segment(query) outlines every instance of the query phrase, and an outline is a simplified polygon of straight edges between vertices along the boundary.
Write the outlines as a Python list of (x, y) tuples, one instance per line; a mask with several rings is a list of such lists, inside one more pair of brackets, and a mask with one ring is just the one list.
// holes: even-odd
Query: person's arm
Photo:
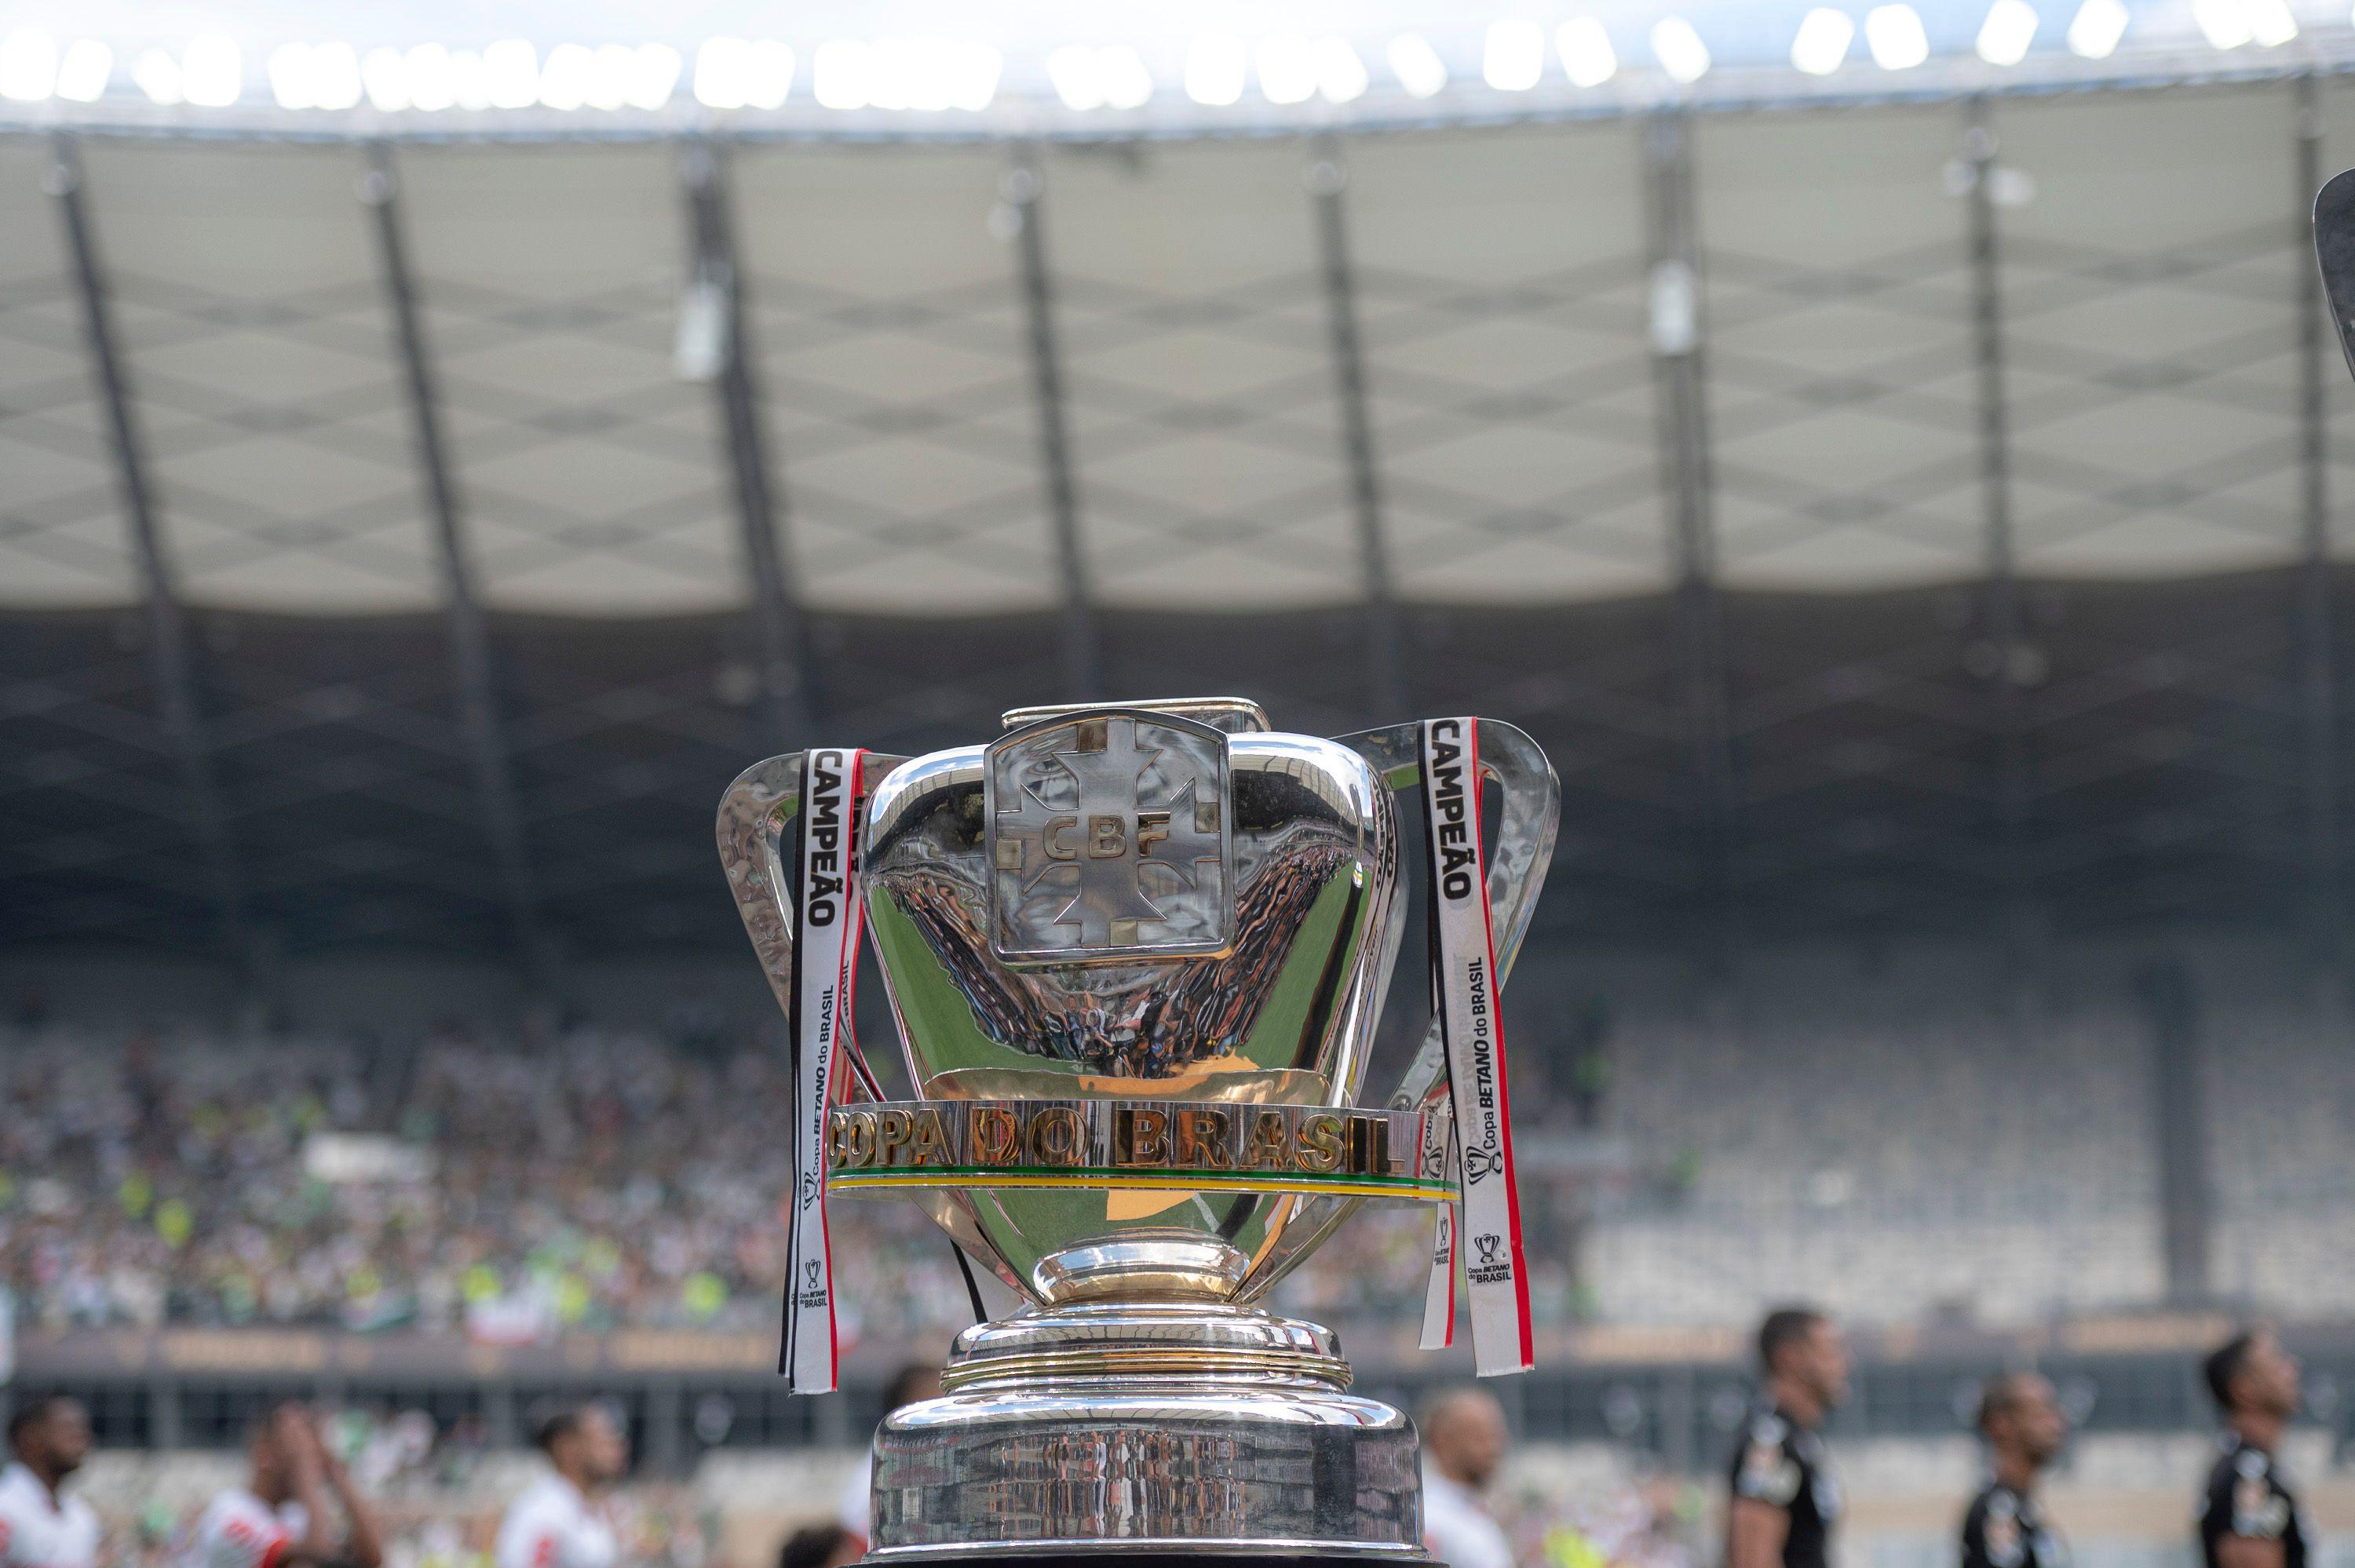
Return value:
[(1777, 1420), (1763, 1419), (1751, 1429), (1747, 1441), (1736, 1455), (1731, 1478), (1726, 1568), (1782, 1568), (1790, 1526), (1789, 1506), (1796, 1496), (1801, 1478), (1798, 1461), (1786, 1446), (1787, 1432)]
[(382, 1531), (369, 1503), (350, 1478), (346, 1467), (339, 1457), (330, 1453), (325, 1455), (325, 1480), (342, 1507), (347, 1523), (343, 1559), (353, 1568), (382, 1568)]
[(2216, 1542), (2216, 1554), (2220, 1568), (2285, 1568), (2286, 1556), (2286, 1544), (2278, 1536), (2261, 1538), (2233, 1533), (2221, 1536)]
[(492, 1552), (492, 1568), (553, 1568), (557, 1544), (551, 1522), (527, 1499), (510, 1507), (496, 1533)]
[(1755, 1498), (1736, 1495), (1732, 1501), (1729, 1517), (1727, 1568), (1782, 1568), (1784, 1550), (1789, 1532), (1789, 1514), (1785, 1508)]
[(279, 1561), (282, 1563), (325, 1564), (337, 1559), (326, 1502), (325, 1447), (314, 1422), (306, 1411), (291, 1406), (281, 1413), (282, 1428), (280, 1438), (289, 1460), (290, 1479), (294, 1498), (305, 1513), (303, 1532), (287, 1545)]

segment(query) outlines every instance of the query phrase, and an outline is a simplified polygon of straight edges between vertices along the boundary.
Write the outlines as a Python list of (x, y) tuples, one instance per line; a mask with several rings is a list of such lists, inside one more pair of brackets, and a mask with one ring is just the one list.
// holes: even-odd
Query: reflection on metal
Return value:
[(2023, 980), (2037, 948), (2034, 896), (2026, 832), (2030, 791), (2026, 703), (2021, 679), (2032, 652), (2026, 645), (2013, 532), (1998, 242), (1993, 190), (1998, 143), (1985, 97), (1976, 97), (1968, 104), (1962, 147), (1970, 175), (1966, 207), (1982, 491), (1985, 512), (1985, 576), (1979, 618), (1993, 739), (1997, 874), (2004, 885), (1999, 905), (2009, 975)]
[(1012, 220), (1039, 436), (1041, 466), (1061, 600), (1061, 669), (1069, 700), (1090, 701), (1101, 694), (1102, 658), (1100, 633), (1087, 583), (1050, 280), (1043, 236), (1043, 175), (1033, 147), (1019, 148), (1003, 181), (1006, 212)]
[(1007, 962), (1218, 954), (1233, 941), (1233, 863), (1226, 735), (1215, 727), (1176, 714), (1099, 712), (1047, 719), (1004, 735), (987, 747), (982, 836), (990, 870), (991, 952)]
[(876, 1563), (996, 1560), (1027, 1564), (1073, 1552), (1101, 1561), (1115, 1547), (1143, 1562), (1215, 1555), (1341, 1563), (1424, 1563), (1415, 1429), (1394, 1407), (1344, 1392), (1316, 1354), (1290, 1342), (1309, 1336), (1333, 1337), (1314, 1326), (1263, 1315), (1256, 1321), (1281, 1348), (1263, 1367), (1239, 1350), (1220, 1349), (1210, 1374), (1174, 1351), (1155, 1360), (1158, 1376), (1097, 1352), (1084, 1334), (1154, 1335), (1180, 1346), (1233, 1317), (1204, 1311), (1078, 1325), (1066, 1354), (1043, 1350), (1007, 1359), (1014, 1369), (1001, 1383), (959, 1379), (958, 1392), (891, 1413), (876, 1436), (873, 1501)]
[(1735, 788), (1729, 684), (1717, 570), (1703, 360), (1705, 353), (1689, 122), (1679, 111), (1656, 114), (1644, 127), (1648, 241), (1654, 299), (1655, 371), (1658, 395), (1659, 447), (1670, 507), (1677, 581), (1677, 634), (1688, 737), (1700, 792), (1694, 824), (1700, 900), (1708, 912), (1706, 960), (1720, 970), (1732, 959), (1736, 923), (1731, 866)]
[(722, 313), (717, 383), (744, 558), (752, 580), (752, 608), (759, 673), (761, 745), (781, 746), (805, 738), (823, 699), (807, 627), (794, 600), (783, 538), (787, 510), (775, 492), (744, 323), (745, 291), (730, 216), (722, 145), (708, 139), (690, 146), (683, 159), (696, 279), (719, 302)]
[(82, 309), (87, 346), (102, 392), (122, 497), (143, 592), (147, 656), (162, 725), (177, 763), (196, 846), (219, 922), (222, 950), (244, 986), (260, 982), (260, 951), (251, 925), (197, 692), (197, 677), (186, 619), (161, 543), (144, 451), (118, 348), (105, 282), (88, 208), (79, 150), (69, 137), (59, 138), (48, 184), (63, 217)]
[(389, 146), (373, 144), (358, 191), (371, 211), (384, 288), (404, 375), (415, 456), (424, 480), (444, 592), (445, 611), (457, 683), (456, 697), (479, 810), (517, 949), (531, 981), (544, 994), (552, 993), (557, 979), (557, 955), (540, 916), (500, 709), (486, 625), (474, 588), (460, 508), (451, 475), (440, 410), (399, 211), (399, 185)]
[[(2355, 328), (2355, 301), (2340, 302), (2319, 270), (2298, 266), (2294, 303), (2298, 321), (2302, 546), (2296, 599), (2294, 652), (2303, 768), (2308, 938), (2318, 961), (2334, 969), (2344, 947), (2338, 816), (2336, 675), (2334, 664), (2328, 483), (2327, 355), (2322, 320), (2326, 311), (2338, 322), (2350, 367), (2355, 369), (2355, 350), (2346, 334)], [(2309, 195), (2321, 189), (2323, 132), (2314, 78), (2300, 76), (2296, 91), (2295, 190), (2301, 224)], [(2355, 224), (2337, 235), (2345, 249), (2355, 251)], [(2320, 205), (2316, 209), (2318, 257), (2324, 253)]]
[(1015, 1097), (893, 1101), (837, 1108), (829, 1113), (826, 1158), (830, 1191), (899, 1192), (922, 1186), (975, 1190), (1150, 1191), (1186, 1193), (1225, 1191), (1333, 1193), (1409, 1202), (1451, 1202), (1459, 1194), (1448, 1179), (1444, 1143), (1425, 1143), (1422, 1110), (1367, 1110), (1236, 1101)]
[(1319, 256), (1353, 513), (1363, 577), (1367, 648), (1367, 698), (1373, 716), (1385, 719), (1403, 710), (1406, 705), (1398, 611), (1370, 421), (1342, 194), (1347, 183), (1347, 168), (1337, 141), (1325, 136), (1315, 143), (1306, 180), (1315, 204)]

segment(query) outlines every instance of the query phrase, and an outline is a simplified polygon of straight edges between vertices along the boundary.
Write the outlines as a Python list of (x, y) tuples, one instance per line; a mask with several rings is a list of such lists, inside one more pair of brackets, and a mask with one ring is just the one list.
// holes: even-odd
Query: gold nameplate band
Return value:
[(1422, 1112), (1178, 1101), (1024, 1099), (883, 1102), (831, 1111), (826, 1149), (829, 1187), (844, 1192), (914, 1187), (1235, 1190), (1284, 1192), (1346, 1192), (1417, 1202), (1445, 1202), (1455, 1194), (1444, 1169), (1426, 1169)]

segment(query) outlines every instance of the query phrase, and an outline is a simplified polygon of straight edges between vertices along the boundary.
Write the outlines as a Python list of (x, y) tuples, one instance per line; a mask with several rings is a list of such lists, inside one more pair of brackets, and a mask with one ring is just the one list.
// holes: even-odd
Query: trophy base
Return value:
[(1328, 1330), (1251, 1308), (1213, 1303), (1087, 1302), (1028, 1311), (964, 1332), (943, 1373), (944, 1396), (892, 1412), (874, 1439), (872, 1563), (934, 1563), (1124, 1558), (1246, 1563), (1430, 1563), (1422, 1544), (1417, 1435), (1406, 1415), (1383, 1403), (1348, 1393), (1348, 1371)]

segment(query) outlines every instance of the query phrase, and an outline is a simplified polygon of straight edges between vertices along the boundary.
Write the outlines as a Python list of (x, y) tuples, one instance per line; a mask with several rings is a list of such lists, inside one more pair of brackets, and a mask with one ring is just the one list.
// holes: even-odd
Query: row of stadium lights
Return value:
[[(272, 98), (286, 110), (351, 110), (365, 101), (379, 111), (463, 110), (660, 110), (673, 98), (686, 68), (680, 53), (666, 45), (559, 45), (542, 60), (531, 42), (510, 38), (474, 51), (432, 43), (361, 53), (348, 43), (290, 44), (272, 51), (266, 68)], [(996, 96), (1002, 57), (987, 45), (936, 37), (821, 43), (811, 58), (811, 94), (823, 108), (979, 111)], [(1371, 86), (1368, 66), (1342, 37), (1197, 38), (1187, 55), (1182, 87), (1192, 101), (1213, 108), (1240, 102), (1255, 71), (1262, 96), (1275, 105), (1353, 101)], [(1497, 21), (1486, 33), (1481, 76), (1490, 89), (1512, 93), (1538, 87), (1554, 53), (1572, 86), (1596, 88), (1615, 76), (1621, 63), (1601, 22), (1582, 16), (1548, 31), (1533, 20)], [(113, 53), (103, 41), (84, 37), (61, 49), (50, 34), (21, 29), (0, 40), (0, 100), (98, 101), (114, 77)], [(712, 110), (773, 109), (784, 103), (799, 62), (783, 42), (719, 37), (700, 46), (690, 81), (693, 97)], [(203, 36), (176, 53), (150, 48), (131, 63), (130, 80), (155, 104), (230, 107), (244, 95), (243, 56), (233, 39)], [(1155, 94), (1154, 78), (1134, 48), (1075, 46), (1052, 50), (1044, 64), (1058, 98), (1072, 111), (1140, 108)], [(2285, 0), (2193, 0), (2194, 19), (2212, 48), (2279, 47), (2299, 31)], [(1906, 3), (1874, 5), (1862, 24), (1867, 51), (1877, 67), (1895, 72), (1923, 64), (1931, 51), (1920, 15)], [(1830, 75), (1847, 61), (1859, 27), (1847, 12), (1819, 5), (1803, 17), (1791, 48), (1791, 64), (1807, 74)], [(1977, 54), (1992, 65), (2011, 66), (2024, 59), (2041, 22), (2029, 0), (1995, 0), (1976, 38)], [(1689, 21), (1673, 14), (1654, 24), (1647, 37), (1654, 61), (1672, 80), (1689, 85), (1711, 69), (1710, 49)], [(2083, 58), (2103, 59), (2115, 50), (2129, 20), (2125, 0), (2083, 0), (2064, 35), (2068, 48)], [(1448, 69), (1427, 39), (1406, 34), (1390, 42), (1386, 64), (1411, 96), (1429, 99), (1448, 86)]]

